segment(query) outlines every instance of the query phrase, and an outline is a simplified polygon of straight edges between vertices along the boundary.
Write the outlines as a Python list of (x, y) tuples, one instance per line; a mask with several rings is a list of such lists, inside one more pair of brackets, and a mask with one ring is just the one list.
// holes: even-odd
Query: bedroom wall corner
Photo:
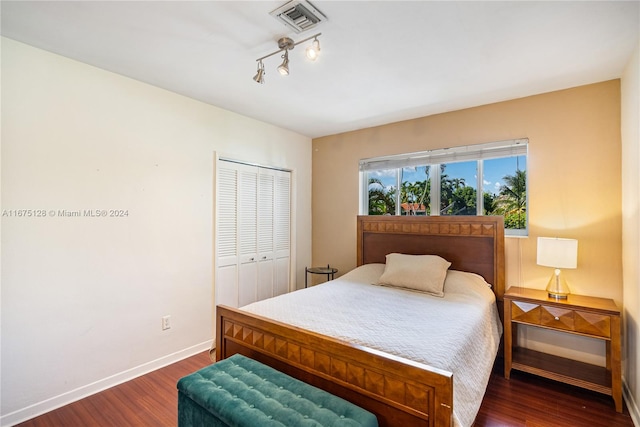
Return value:
[[(244, 160), (295, 170), (297, 181), (292, 199), (297, 218), (295, 226), (296, 281), (304, 280), (304, 267), (311, 259), (311, 138), (2, 37), (2, 130), (1, 175), (2, 219), (1, 321), (0, 425), (12, 425), (197, 352), (209, 349), (213, 338), (213, 161), (216, 150)], [(160, 318), (171, 314), (171, 328), (163, 332)]]
[(622, 173), (623, 247), (623, 363), (624, 394), (627, 405), (636, 426), (640, 426), (640, 281), (640, 87), (640, 39), (634, 53), (624, 71), (621, 81), (621, 103)]

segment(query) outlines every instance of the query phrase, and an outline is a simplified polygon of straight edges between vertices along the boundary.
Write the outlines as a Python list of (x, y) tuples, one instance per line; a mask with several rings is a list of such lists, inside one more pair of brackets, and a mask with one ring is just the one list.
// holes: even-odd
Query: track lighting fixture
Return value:
[(263, 60), (284, 51), (280, 58), (283, 58), (283, 62), (278, 66), (278, 70), (281, 75), (289, 75), (289, 63), (288, 52), (294, 48), (297, 45), (313, 39), (313, 41), (310, 46), (306, 49), (305, 53), (307, 58), (313, 61), (315, 61), (319, 55), (320, 49), (320, 44), (318, 38), (322, 33), (319, 33), (298, 42), (295, 42), (286, 36), (278, 40), (278, 44), (279, 50), (276, 51), (257, 59), (258, 65), (257, 73), (252, 79), (258, 83), (263, 84), (264, 82), (264, 73), (265, 75)]

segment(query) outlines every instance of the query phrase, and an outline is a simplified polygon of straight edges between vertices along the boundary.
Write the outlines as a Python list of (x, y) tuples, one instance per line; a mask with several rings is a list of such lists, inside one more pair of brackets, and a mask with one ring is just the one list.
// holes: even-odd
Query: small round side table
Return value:
[(327, 281), (335, 279), (335, 275), (338, 271), (338, 268), (333, 268), (328, 265), (325, 267), (305, 267), (305, 288), (307, 288), (307, 278), (309, 273), (314, 274), (323, 274), (327, 276)]

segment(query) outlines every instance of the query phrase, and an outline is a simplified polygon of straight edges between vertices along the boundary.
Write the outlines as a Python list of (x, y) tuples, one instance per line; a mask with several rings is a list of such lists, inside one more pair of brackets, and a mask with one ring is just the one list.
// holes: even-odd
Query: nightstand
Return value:
[[(504, 295), (504, 358), (505, 378), (509, 379), (511, 370), (515, 369), (612, 396), (617, 412), (622, 412), (621, 349), (620, 312), (613, 300), (571, 294), (564, 300), (549, 298), (546, 291), (512, 286)], [(606, 341), (606, 367), (601, 367), (519, 347), (516, 342), (517, 324), (523, 324)]]

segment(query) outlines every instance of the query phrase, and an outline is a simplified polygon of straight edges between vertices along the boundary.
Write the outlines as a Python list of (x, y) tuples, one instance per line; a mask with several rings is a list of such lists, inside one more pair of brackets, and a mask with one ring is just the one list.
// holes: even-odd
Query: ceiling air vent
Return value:
[(270, 15), (274, 17), (298, 33), (308, 30), (316, 26), (320, 23), (327, 20), (326, 16), (325, 16), (309, 2), (304, 0), (293, 0), (271, 12)]

